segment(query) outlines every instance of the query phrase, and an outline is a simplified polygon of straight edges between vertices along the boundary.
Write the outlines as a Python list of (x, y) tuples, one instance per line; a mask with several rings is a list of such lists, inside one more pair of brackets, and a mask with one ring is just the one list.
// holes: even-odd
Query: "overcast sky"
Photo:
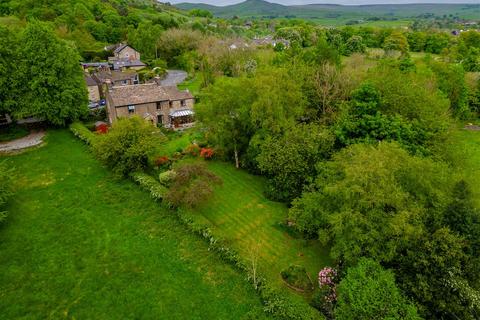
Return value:
[[(417, 3), (474, 3), (479, 4), (480, 0), (268, 0), (269, 2), (273, 2), (286, 5), (290, 5), (307, 4), (316, 3), (343, 4), (347, 5), (370, 4), (382, 4)], [(175, 3), (187, 2), (196, 3), (206, 3), (220, 6), (238, 3), (244, 0), (171, 0), (168, 2)], [(162, 2), (166, 2), (169, 0), (159, 0)]]

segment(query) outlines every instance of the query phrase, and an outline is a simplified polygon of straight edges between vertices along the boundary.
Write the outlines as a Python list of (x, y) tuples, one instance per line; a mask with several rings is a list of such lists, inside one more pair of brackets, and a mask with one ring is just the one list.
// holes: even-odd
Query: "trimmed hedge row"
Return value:
[(132, 179), (144, 189), (150, 192), (151, 197), (157, 200), (161, 201), (167, 192), (169, 190), (165, 186), (161, 185), (158, 181), (151, 176), (145, 173), (141, 172), (136, 172), (131, 175)]
[[(257, 274), (254, 282), (253, 273), (250, 269), (248, 263), (243, 260), (239, 254), (228, 246), (226, 240), (215, 236), (210, 228), (206, 225), (198, 223), (187, 213), (176, 210), (176, 214), (181, 222), (192, 232), (204, 238), (209, 243), (209, 250), (215, 251), (223, 260), (231, 264), (246, 275), (248, 280), (254, 287), (260, 296), (264, 305), (264, 311), (277, 319), (288, 320), (321, 320), (326, 318), (306, 303), (294, 300), (285, 293), (280, 290), (269, 285), (264, 277)], [(158, 201), (162, 200), (168, 189), (153, 177), (143, 172), (136, 172), (131, 175), (131, 178), (144, 189), (150, 192), (151, 196)], [(81, 123), (74, 123), (69, 127), (73, 134), (90, 146), (93, 143), (96, 136)]]
[(92, 145), (96, 137), (94, 133), (88, 129), (85, 125), (79, 122), (75, 122), (70, 125), (70, 129), (74, 135), (89, 145)]

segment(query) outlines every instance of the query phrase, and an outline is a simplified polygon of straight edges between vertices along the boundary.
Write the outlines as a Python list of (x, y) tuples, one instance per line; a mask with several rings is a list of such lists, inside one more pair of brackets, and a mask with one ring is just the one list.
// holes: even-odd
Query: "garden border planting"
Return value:
[[(242, 260), (239, 254), (234, 250), (227, 246), (225, 240), (215, 236), (208, 226), (195, 222), (193, 218), (186, 213), (182, 213), (176, 210), (174, 212), (184, 226), (191, 232), (200, 236), (206, 240), (209, 245), (209, 249), (218, 253), (222, 260), (228, 262), (238, 270), (242, 272), (246, 275), (246, 279), (251, 283), (261, 298), (264, 305), (264, 311), (278, 319), (310, 320), (319, 319), (325, 319), (322, 315), (308, 304), (295, 301), (279, 290), (269, 285), (263, 276), (257, 274), (254, 278), (248, 267), (248, 263)], [(130, 176), (138, 185), (149, 192), (154, 199), (161, 201), (165, 187), (148, 174), (136, 172)], [(75, 126), (71, 125), (70, 128), (74, 135), (89, 145), (93, 144), (95, 136), (82, 123), (76, 123)]]

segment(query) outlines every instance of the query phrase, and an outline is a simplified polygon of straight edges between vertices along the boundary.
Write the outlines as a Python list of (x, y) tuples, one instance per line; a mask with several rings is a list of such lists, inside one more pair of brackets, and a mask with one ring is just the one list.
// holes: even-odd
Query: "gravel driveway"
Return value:
[(0, 143), (0, 153), (5, 152), (12, 152), (35, 146), (36, 146), (42, 143), (42, 140), (45, 135), (45, 131), (37, 131), (35, 132), (31, 132), (28, 136), (18, 139), (3, 143)]
[(184, 71), (180, 70), (167, 70), (167, 75), (165, 79), (161, 80), (161, 85), (164, 86), (175, 86), (183, 82), (188, 77), (188, 73)]

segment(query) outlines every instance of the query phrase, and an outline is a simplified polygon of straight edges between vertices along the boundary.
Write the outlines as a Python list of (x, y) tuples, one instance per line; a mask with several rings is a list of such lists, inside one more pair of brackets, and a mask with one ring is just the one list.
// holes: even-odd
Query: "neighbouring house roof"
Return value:
[(155, 83), (148, 84), (130, 85), (110, 88), (109, 94), (115, 107), (124, 106), (143, 104), (155, 102), (176, 100), (185, 99), (193, 99), (193, 96), (188, 92), (183, 92), (174, 87), (164, 87), (160, 86)]
[(93, 68), (105, 67), (109, 67), (109, 66), (108, 62), (88, 62), (86, 63), (82, 62), (81, 64), (84, 68), (95, 67)]
[(124, 49), (130, 46), (127, 44), (121, 44), (119, 45), (115, 48), (114, 53), (119, 53)]
[(94, 78), (100, 83), (106, 83), (110, 82), (112, 83), (118, 81), (129, 80), (133, 80), (137, 79), (138, 74), (134, 71), (129, 70), (125, 71), (121, 71), (115, 70), (113, 71), (101, 71), (94, 73)]
[(89, 86), (96, 86), (98, 85), (96, 81), (89, 75), (88, 74), (84, 74), (84, 78), (87, 85), (87, 86), (91, 87)]
[(147, 65), (141, 61), (137, 59), (123, 59), (109, 58), (109, 62), (113, 65), (113, 69), (116, 70), (126, 67), (144, 67)]
[(180, 90), (175, 86), (164, 86), (161, 88), (163, 88), (169, 97), (170, 99), (168, 100), (186, 100), (195, 98), (193, 96), (188, 90), (184, 91)]
[(173, 118), (187, 116), (195, 115), (194, 114), (193, 110), (188, 109), (185, 109), (181, 110), (171, 111), (169, 115)]

